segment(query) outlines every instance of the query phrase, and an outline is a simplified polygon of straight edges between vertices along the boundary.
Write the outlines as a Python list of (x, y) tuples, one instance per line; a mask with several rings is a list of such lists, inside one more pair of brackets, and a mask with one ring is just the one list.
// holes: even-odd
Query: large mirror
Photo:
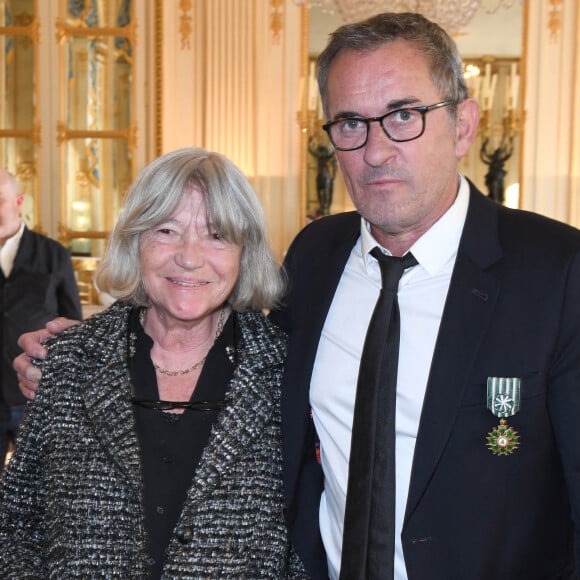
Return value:
[(0, 2), (0, 95), (4, 96), (0, 101), (0, 164), (18, 177), (24, 195), (23, 218), (29, 227), (35, 227), (37, 223), (37, 211), (39, 186), (38, 175), (39, 120), (37, 113), (38, 107), (34, 73), (38, 66), (38, 25), (36, 17), (36, 5), (34, 0), (6, 0)]
[(130, 0), (111, 0), (107, 2), (85, 1), (68, 2), (63, 18), (58, 21), (63, 84), (59, 138), (62, 149), (64, 180), (61, 238), (70, 246), (73, 255), (98, 257), (102, 254), (106, 237), (112, 227), (121, 208), (123, 196), (133, 177), (132, 154), (135, 145), (131, 111), (134, 100), (133, 73), (133, 53), (134, 25)]
[[(25, 194), (24, 219), (29, 227), (55, 237), (71, 250), (83, 302), (91, 304), (99, 298), (91, 284), (92, 276), (123, 203), (124, 195), (135, 174), (137, 137), (135, 76), (136, 24), (135, 19), (136, 3), (128, 0), (0, 0), (0, 164), (16, 175)], [(58, 231), (47, 231), (47, 222), (58, 223)]]
[[(514, 1), (490, 13), (481, 7), (472, 20), (454, 36), (465, 63), (465, 74), (471, 94), (479, 100), (482, 120), (478, 137), (467, 157), (462, 160), (460, 170), (472, 180), (481, 191), (507, 205), (517, 207), (519, 203), (520, 159), (520, 137), (524, 117), (522, 113), (521, 68), (523, 40), (523, 7), (521, 2)], [(353, 209), (342, 178), (336, 167), (332, 150), (321, 127), (323, 122), (315, 79), (315, 59), (324, 47), (331, 32), (343, 23), (340, 16), (313, 6), (308, 11), (308, 44), (305, 57), (307, 76), (304, 81), (305, 96), (301, 115), (306, 175), (304, 180), (305, 222), (328, 213), (336, 213)]]

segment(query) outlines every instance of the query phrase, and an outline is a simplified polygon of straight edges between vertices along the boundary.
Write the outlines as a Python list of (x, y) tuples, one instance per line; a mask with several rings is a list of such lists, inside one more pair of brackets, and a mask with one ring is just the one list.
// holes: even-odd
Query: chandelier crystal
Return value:
[[(320, 8), (324, 13), (339, 14), (344, 22), (354, 22), (382, 12), (417, 12), (436, 22), (450, 33), (458, 32), (469, 23), (482, 4), (486, 4), (486, 0), (294, 0), (298, 4)], [(509, 7), (517, 0), (487, 0), (486, 12), (491, 13), (502, 7)]]

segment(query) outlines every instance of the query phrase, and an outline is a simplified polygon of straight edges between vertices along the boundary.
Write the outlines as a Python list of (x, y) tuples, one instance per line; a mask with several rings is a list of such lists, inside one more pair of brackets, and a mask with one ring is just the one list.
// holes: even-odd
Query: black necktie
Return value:
[(381, 270), (382, 288), (369, 324), (360, 363), (353, 423), (343, 538), (340, 580), (384, 580), (393, 578), (394, 568), (395, 480), (395, 415), (400, 326), (397, 292), (399, 282), (404, 270), (418, 263), (410, 252), (402, 258), (384, 255), (377, 246), (370, 253), (378, 260)]

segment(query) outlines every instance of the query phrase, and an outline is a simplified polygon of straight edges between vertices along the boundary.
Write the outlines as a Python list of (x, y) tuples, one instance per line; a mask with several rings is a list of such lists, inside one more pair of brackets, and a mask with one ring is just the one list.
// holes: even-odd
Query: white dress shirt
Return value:
[[(328, 559), (330, 579), (335, 580), (339, 576), (354, 404), (360, 359), (367, 329), (381, 286), (380, 270), (377, 261), (368, 253), (378, 244), (371, 234), (367, 222), (362, 220), (360, 237), (350, 254), (324, 325), (316, 356), (311, 382), (310, 399), (316, 429), (320, 439), (320, 452), (325, 484), (320, 507), (320, 528)], [(458, 196), (451, 207), (410, 249), (419, 264), (406, 271), (400, 281), (398, 294), (401, 322), (401, 330), (396, 405), (396, 509), (395, 532), (395, 580), (407, 580), (400, 536), (407, 498), (416, 438), (434, 348), (468, 206), (469, 188), (466, 180), (461, 176)]]
[(12, 270), (14, 262), (22, 235), (24, 230), (24, 222), (22, 222), (19, 230), (0, 247), (0, 266), (5, 277), (8, 278)]

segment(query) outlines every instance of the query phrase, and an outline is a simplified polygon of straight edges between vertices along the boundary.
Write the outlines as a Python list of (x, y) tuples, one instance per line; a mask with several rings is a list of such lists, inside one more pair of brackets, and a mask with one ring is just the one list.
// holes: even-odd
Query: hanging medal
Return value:
[(499, 425), (487, 434), (487, 447), (494, 454), (500, 456), (506, 456), (511, 454), (519, 447), (520, 439), (518, 432), (508, 425), (506, 418), (514, 416), (520, 410), (521, 394), (521, 378), (487, 377), (487, 407), (493, 415), (500, 419)]

